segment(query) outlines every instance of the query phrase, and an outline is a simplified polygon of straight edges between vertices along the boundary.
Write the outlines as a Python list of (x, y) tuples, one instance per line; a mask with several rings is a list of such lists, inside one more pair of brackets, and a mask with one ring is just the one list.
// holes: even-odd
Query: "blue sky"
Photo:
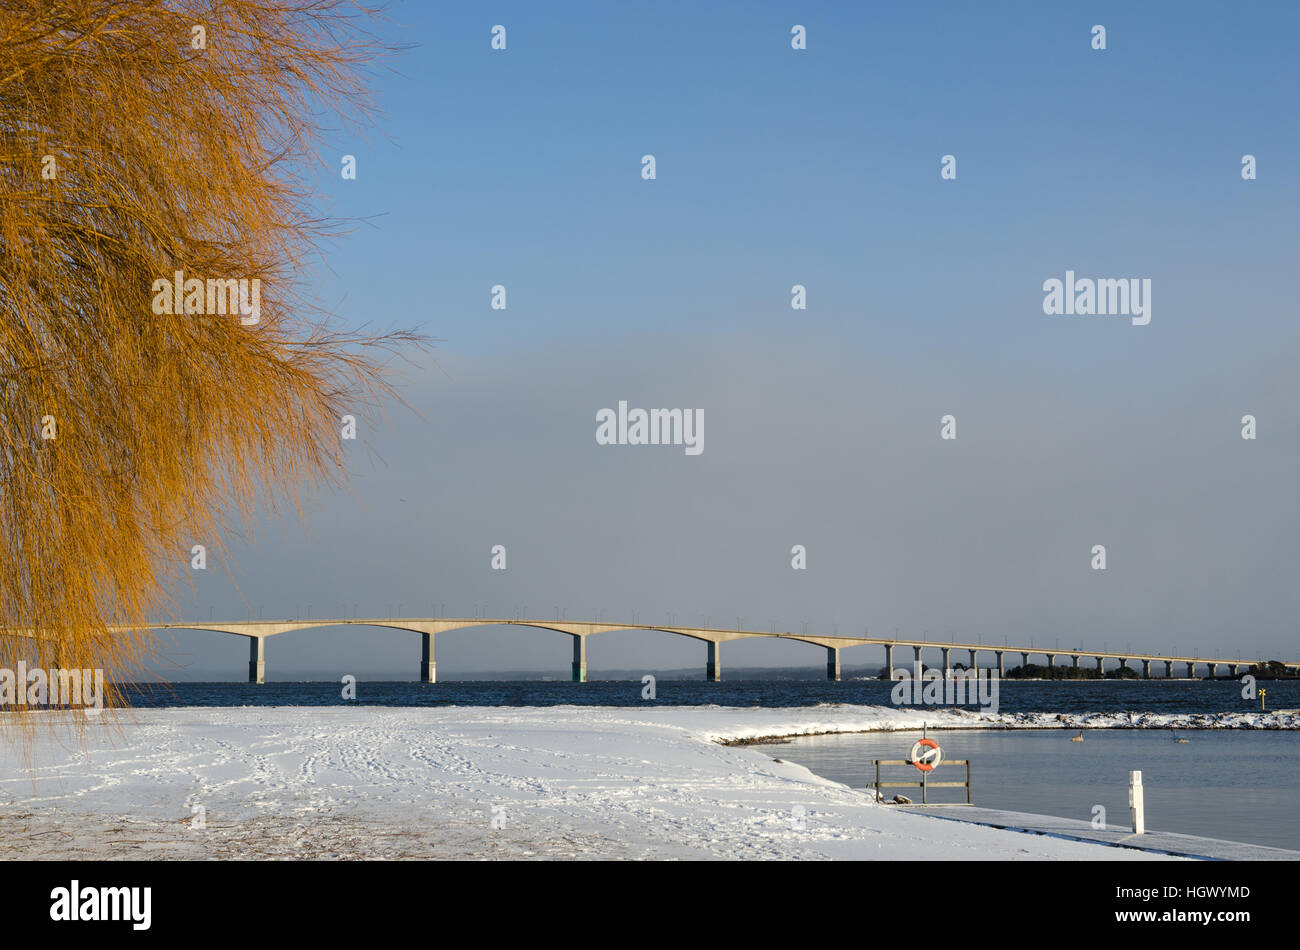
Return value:
[[(1201, 284), (1229, 260), (1236, 275), (1271, 274), (1288, 258), (1296, 190), (1286, 165), (1297, 149), (1293, 36), (1300, 13), (1287, 5), (1169, 4), (929, 4), (923, 9), (881, 4), (504, 4), (482, 9), (406, 2), (392, 7), (393, 37), (419, 45), (392, 62), (402, 75), (378, 74), (387, 136), (338, 143), (359, 158), (359, 179), (324, 183), (339, 215), (378, 218), (330, 256), (349, 314), (404, 326), (415, 315), (450, 344), (479, 352), (539, 342), (662, 332), (772, 332), (791, 324), (787, 288), (796, 281), (809, 286), (811, 305), (798, 332), (832, 333), (845, 344), (915, 346), (942, 332), (954, 345), (988, 351), (1034, 346), (1017, 305), (1041, 296), (1041, 277), (1066, 266), (1112, 274), (1119, 265), (1190, 283), (1189, 296), (1220, 295), (1224, 282)], [(1218, 318), (1184, 315), (1149, 334), (1181, 332), (1201, 342), (1223, 330)], [(487, 287), (501, 281), (512, 291), (508, 314), (484, 314)], [(1261, 177), (1247, 185), (1238, 173), (1243, 152), (1259, 158)], [(492, 52), (488, 32), (496, 22), (508, 28), (508, 50)], [(941, 155), (957, 156), (958, 180), (939, 181)], [(808, 27), (808, 50), (790, 49), (791, 24)], [(640, 180), (640, 156), (656, 155), (658, 180)], [(1089, 47), (1093, 23), (1107, 26), (1107, 50)], [(1160, 301), (1171, 308), (1183, 290), (1165, 281)], [(1272, 309), (1256, 317), (1278, 327), (1287, 317)]]
[[(1241, 625), (1234, 647), (1290, 651), (1299, 600), (1290, 583), (1297, 442), (1294, 306), (1299, 8), (1292, 4), (968, 3), (897, 4), (749, 3), (392, 4), (386, 38), (415, 45), (375, 73), (381, 123), (363, 137), (342, 131), (324, 151), (323, 211), (368, 222), (330, 245), (315, 289), (347, 319), (383, 328), (417, 326), (438, 339), (437, 362), (410, 374), (407, 401), (357, 458), (353, 491), (323, 498), (306, 522), (274, 521), (197, 584), (189, 616), (286, 616), (312, 603), (317, 617), (348, 588), (363, 615), (433, 602), (509, 615), (520, 605), (564, 605), (568, 615), (746, 616), (758, 625), (893, 629), (982, 637), (1053, 636), (1161, 649), (1219, 642), (1226, 625)], [(698, 460), (671, 449), (595, 446), (593, 413), (618, 403), (704, 408), (710, 445)], [(1042, 282), (1070, 269), (1082, 276), (1152, 279), (1152, 322), (1044, 316)], [(408, 670), (409, 643), (363, 658), (342, 634), (276, 638), (279, 669)], [(564, 646), (539, 652), (513, 632), (489, 646), (467, 639), (449, 668), (564, 668)], [(241, 674), (243, 644), (215, 647), (196, 633), (169, 655), (195, 675)], [(650, 654), (625, 643), (588, 663), (691, 665), (702, 646), (655, 640)], [(821, 662), (808, 647), (771, 644), (745, 657), (753, 662)], [(486, 570), (491, 543), (517, 544), (505, 578)], [(1087, 550), (1113, 538), (1106, 578), (1087, 570)], [(789, 570), (789, 547), (816, 542), (806, 577)], [(957, 414), (959, 441), (939, 443), (938, 417)], [(1260, 441), (1238, 438), (1244, 412), (1260, 414)], [(357, 180), (339, 178), (338, 156), (357, 156)], [(790, 310), (790, 287), (807, 286), (808, 310)], [(492, 285), (507, 286), (508, 310), (489, 309)], [(791, 50), (791, 25), (807, 27), (808, 49)], [(641, 180), (641, 155), (656, 156), (657, 180)], [(957, 157), (957, 180), (940, 179), (942, 155)], [(508, 49), (490, 49), (492, 25), (506, 26)], [(1091, 49), (1092, 25), (1107, 27), (1107, 50)], [(1257, 159), (1258, 180), (1241, 180), (1241, 157)]]

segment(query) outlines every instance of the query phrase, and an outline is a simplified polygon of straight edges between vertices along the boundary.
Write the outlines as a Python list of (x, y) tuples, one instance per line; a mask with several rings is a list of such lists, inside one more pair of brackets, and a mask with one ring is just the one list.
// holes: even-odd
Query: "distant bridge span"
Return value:
[[(794, 640), (822, 647), (827, 651), (827, 677), (832, 680), (840, 680), (840, 650), (852, 647), (876, 645), (884, 648), (884, 667), (893, 672), (895, 647), (914, 650), (913, 662), (920, 662), (925, 649), (941, 651), (942, 669), (949, 670), (952, 651), (968, 652), (968, 668), (979, 668), (979, 654), (993, 654), (999, 677), (1004, 673), (1004, 654), (1020, 654), (1026, 666), (1031, 656), (1044, 656), (1049, 667), (1055, 666), (1057, 657), (1068, 657), (1076, 669), (1084, 658), (1094, 660), (1101, 671), (1105, 660), (1116, 660), (1125, 669), (1130, 661), (1142, 663), (1142, 677), (1151, 678), (1151, 663), (1164, 663), (1164, 677), (1173, 678), (1175, 664), (1185, 664), (1187, 678), (1194, 678), (1198, 664), (1206, 667), (1210, 677), (1216, 676), (1218, 666), (1225, 666), (1234, 677), (1242, 669), (1266, 659), (1240, 659), (1072, 649), (1046, 649), (1032, 646), (991, 646), (984, 644), (904, 638), (847, 637), (699, 627), (513, 619), (343, 619), (169, 623), (150, 625), (150, 629), (192, 629), (242, 636), (249, 638), (249, 683), (265, 683), (266, 639), (280, 634), (323, 627), (350, 626), (380, 627), (413, 632), (421, 636), (420, 682), (436, 683), (434, 637), (441, 633), (473, 627), (511, 625), (553, 630), (573, 637), (572, 680), (579, 683), (586, 680), (586, 639), (597, 634), (635, 630), (659, 631), (700, 640), (707, 644), (706, 674), (709, 681), (722, 680), (720, 646), (727, 641), (756, 638)], [(1300, 669), (1300, 662), (1287, 662), (1286, 667)]]

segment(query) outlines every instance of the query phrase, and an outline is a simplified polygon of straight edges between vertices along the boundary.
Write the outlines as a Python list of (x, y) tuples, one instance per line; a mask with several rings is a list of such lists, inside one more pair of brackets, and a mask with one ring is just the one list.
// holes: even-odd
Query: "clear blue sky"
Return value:
[[(446, 3), (394, 2), (386, 38), (415, 45), (376, 74), (380, 129), (330, 142), (322, 211), (369, 221), (330, 247), (317, 289), (351, 321), (420, 328), (440, 339), (439, 370), (416, 371), (406, 395), (422, 416), (396, 409), (385, 429), (365, 433), (377, 456), (358, 455), (353, 492), (327, 497), (305, 522), (275, 522), (197, 581), (190, 617), (336, 613), (345, 600), (365, 614), (518, 609), (692, 622), (742, 617), (754, 625), (1023, 638), (1184, 650), (1221, 645), (1293, 654), (1300, 603), (1293, 575), (1300, 431), (1295, 302), (1300, 5), (1289, 3)], [(705, 410), (706, 453), (595, 445), (594, 413), (618, 402)], [(1083, 276), (1152, 279), (1152, 322), (1044, 316), (1042, 282), (1070, 270)], [(274, 639), (270, 668), (414, 672), (413, 645), (380, 633), (363, 649), (343, 634)], [(493, 640), (439, 638), (441, 669), (565, 668), (567, 645), (513, 632)], [(589, 651), (590, 667), (702, 663), (702, 647), (664, 638), (642, 654), (630, 643)], [(193, 635), (170, 657), (193, 672), (240, 676), (244, 645)], [(744, 646), (730, 662), (821, 662), (808, 646)], [(1108, 543), (1111, 564), (1104, 576), (1087, 568), (1091, 545)], [(501, 542), (512, 552), (508, 572), (491, 572), (487, 550)], [(939, 442), (938, 418), (957, 414), (959, 441)], [(809, 545), (809, 571), (790, 570), (791, 544)], [(1239, 419), (1258, 413), (1261, 439), (1243, 443)], [(339, 178), (338, 156), (357, 156), (357, 180)], [(489, 288), (506, 285), (508, 310), (489, 309)], [(790, 287), (807, 286), (808, 310), (790, 310)], [(1258, 180), (1241, 180), (1241, 157), (1257, 156)], [(492, 25), (507, 27), (508, 49), (490, 49)], [(792, 25), (807, 27), (807, 50), (790, 49)], [(957, 157), (957, 180), (940, 179), (942, 155)], [(640, 158), (655, 155), (658, 180), (642, 181)], [(1092, 25), (1107, 27), (1107, 50), (1091, 49)]]
[[(1237, 280), (1265, 279), (1293, 259), (1298, 83), (1294, 44), (1300, 13), (1295, 4), (1156, 3), (743, 3), (393, 4), (390, 36), (418, 45), (377, 77), (388, 136), (339, 143), (359, 158), (359, 179), (325, 183), (339, 215), (384, 217), (356, 234), (330, 258), (350, 314), (396, 325), (417, 319), (456, 347), (487, 353), (495, 347), (660, 332), (767, 332), (790, 324), (789, 286), (807, 284), (811, 309), (798, 317), (799, 331), (859, 346), (929, 347), (936, 332), (961, 351), (1032, 350), (1051, 324), (1026, 321), (1046, 277), (1065, 269), (1160, 278), (1156, 330), (1201, 345), (1241, 325), (1217, 313), (1172, 319), (1178, 300), (1204, 296), (1229, 304), (1220, 275), (1229, 263)], [(511, 294), (507, 314), (485, 312), (486, 289), (499, 281)], [(1258, 156), (1260, 179), (1244, 184), (1238, 174), (1243, 152)], [(658, 180), (642, 182), (639, 161), (646, 152), (658, 158)], [(499, 22), (508, 30), (508, 50), (489, 49), (489, 30)], [(1276, 328), (1291, 319), (1280, 306), (1252, 317)], [(957, 156), (958, 180), (939, 180), (941, 155)], [(793, 23), (808, 27), (808, 50), (789, 48)], [(1107, 26), (1107, 50), (1090, 49), (1090, 28)]]

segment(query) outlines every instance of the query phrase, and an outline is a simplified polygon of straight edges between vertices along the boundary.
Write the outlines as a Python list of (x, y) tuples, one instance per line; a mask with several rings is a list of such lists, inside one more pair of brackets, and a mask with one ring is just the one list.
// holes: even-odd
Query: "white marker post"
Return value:
[(1130, 781), (1129, 800), (1132, 825), (1134, 834), (1144, 834), (1145, 830), (1144, 815), (1144, 803), (1142, 777), (1142, 771), (1130, 771)]

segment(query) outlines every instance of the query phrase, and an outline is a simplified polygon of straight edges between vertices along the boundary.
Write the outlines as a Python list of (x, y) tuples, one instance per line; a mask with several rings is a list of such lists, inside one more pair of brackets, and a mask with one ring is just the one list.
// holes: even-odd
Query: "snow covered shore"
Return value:
[[(33, 772), (13, 747), (0, 748), (0, 857), (299, 857), (303, 858), (502, 857), (720, 858), (1141, 859), (1154, 857), (1138, 852), (938, 820), (869, 801), (869, 796), (752, 749), (718, 744), (754, 736), (940, 725), (934, 712), (834, 706), (789, 709), (569, 707), (511, 708), (244, 707), (137, 710), (110, 724), (92, 723), (82, 742), (70, 732), (37, 748)], [(954, 725), (970, 718), (947, 713)]]
[(729, 742), (800, 735), (920, 729), (923, 723), (932, 730), (955, 729), (1175, 729), (1183, 730), (1232, 729), (1300, 730), (1300, 712), (1173, 714), (1137, 712), (1049, 713), (1004, 713), (995, 715), (957, 709), (921, 709), (830, 704), (792, 709), (729, 709), (730, 717), (697, 724), (701, 733), (716, 741)]

